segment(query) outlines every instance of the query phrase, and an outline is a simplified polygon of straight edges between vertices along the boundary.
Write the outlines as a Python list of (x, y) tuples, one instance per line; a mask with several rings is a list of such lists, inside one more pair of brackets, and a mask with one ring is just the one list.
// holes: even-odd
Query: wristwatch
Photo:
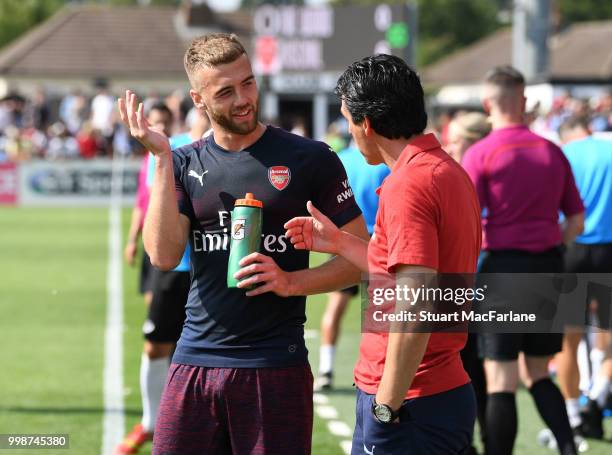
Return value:
[(372, 413), (377, 421), (383, 424), (388, 424), (392, 422), (397, 419), (399, 415), (399, 411), (393, 411), (389, 405), (383, 404), (377, 404), (375, 400), (373, 400), (372, 407)]

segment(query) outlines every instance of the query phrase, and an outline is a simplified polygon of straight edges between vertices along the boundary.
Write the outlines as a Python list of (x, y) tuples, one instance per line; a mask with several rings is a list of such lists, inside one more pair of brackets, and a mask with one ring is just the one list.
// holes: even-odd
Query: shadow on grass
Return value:
[[(40, 414), (104, 414), (105, 410), (104, 408), (96, 407), (31, 407), (9, 406), (0, 406), (0, 413)], [(142, 411), (140, 409), (132, 408), (125, 408), (123, 413), (127, 416), (135, 416), (137, 417), (142, 415)]]

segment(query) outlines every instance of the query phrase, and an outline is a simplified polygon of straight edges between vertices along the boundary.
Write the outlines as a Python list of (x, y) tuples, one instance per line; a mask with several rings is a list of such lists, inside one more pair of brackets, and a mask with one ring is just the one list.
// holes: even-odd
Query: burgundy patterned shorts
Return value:
[(161, 402), (153, 440), (153, 455), (222, 455), (226, 454), (241, 455), (245, 454), (288, 455), (310, 454), (313, 419), (312, 389), (313, 379), (309, 365), (283, 368), (211, 368), (172, 364)]

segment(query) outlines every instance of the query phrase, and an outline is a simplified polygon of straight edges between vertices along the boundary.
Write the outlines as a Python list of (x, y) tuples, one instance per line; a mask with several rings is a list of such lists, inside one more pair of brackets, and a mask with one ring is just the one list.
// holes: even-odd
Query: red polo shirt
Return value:
[[(369, 274), (393, 273), (398, 265), (414, 265), (432, 268), (442, 273), (475, 273), (481, 240), (480, 208), (476, 192), (468, 175), (441, 147), (433, 134), (425, 134), (412, 139), (379, 189), (380, 198), (374, 233), (368, 248)], [(453, 389), (469, 382), (469, 378), (464, 370), (459, 353), (465, 344), (467, 333), (433, 333), (406, 398), (422, 397)], [(384, 368), (388, 337), (387, 333), (363, 333), (360, 354), (355, 370), (355, 383), (361, 390), (372, 394), (376, 393)]]

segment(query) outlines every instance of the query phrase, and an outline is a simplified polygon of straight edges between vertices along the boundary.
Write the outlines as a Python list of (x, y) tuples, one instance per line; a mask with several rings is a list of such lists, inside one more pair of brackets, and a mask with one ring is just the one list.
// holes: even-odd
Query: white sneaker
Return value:
[(330, 371), (329, 373), (318, 374), (320, 375), (314, 380), (313, 389), (315, 392), (319, 392), (328, 391), (332, 389), (333, 375)]

